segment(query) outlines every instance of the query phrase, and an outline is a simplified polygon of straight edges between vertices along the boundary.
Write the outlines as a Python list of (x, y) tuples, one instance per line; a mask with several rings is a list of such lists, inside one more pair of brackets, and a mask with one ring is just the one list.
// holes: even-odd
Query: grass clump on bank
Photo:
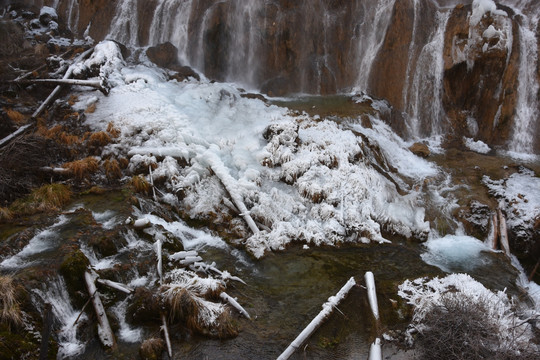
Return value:
[(22, 317), (22, 313), (20, 309), (20, 305), (16, 297), (16, 289), (13, 283), (13, 279), (9, 276), (0, 276), (0, 322), (9, 326), (13, 326), (17, 327), (22, 326), (23, 322)]
[(29, 215), (46, 211), (57, 211), (70, 202), (72, 197), (72, 192), (68, 186), (63, 184), (55, 183), (53, 184), (44, 185), (34, 190), (27, 196), (21, 199), (16, 200), (12, 205), (10, 209), (15, 215)]

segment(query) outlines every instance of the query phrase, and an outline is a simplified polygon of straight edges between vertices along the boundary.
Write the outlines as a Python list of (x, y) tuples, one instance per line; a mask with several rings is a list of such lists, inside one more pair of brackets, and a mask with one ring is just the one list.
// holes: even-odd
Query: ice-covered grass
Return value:
[[(130, 169), (146, 168), (153, 163), (152, 179), (162, 183), (167, 203), (178, 204), (193, 218), (215, 217), (217, 222), (235, 206), (246, 207), (240, 211), (264, 225), (245, 240), (245, 246), (258, 258), (267, 251), (282, 249), (293, 240), (316, 244), (337, 244), (345, 241), (384, 242), (383, 230), (409, 237), (424, 237), (429, 230), (417, 192), (395, 188), (398, 183), (419, 182), (438, 173), (438, 168), (412, 154), (403, 142), (383, 124), (375, 119), (373, 129), (354, 128), (354, 132), (332, 121), (320, 121), (307, 115), (291, 116), (286, 109), (268, 105), (259, 100), (243, 98), (241, 92), (233, 84), (169, 81), (162, 70), (141, 65), (123, 67), (119, 54), (111, 43), (100, 44), (85, 66), (90, 67), (102, 62), (101, 76), (108, 76), (114, 86), (108, 97), (99, 97), (96, 112), (87, 115), (87, 123), (97, 130), (104, 130), (111, 121), (121, 134), (118, 142), (107, 146), (102, 155), (131, 156)], [(95, 94), (81, 95), (78, 103), (95, 102)], [(170, 195), (181, 191), (184, 199), (177, 203)], [(231, 221), (232, 226), (244, 226), (242, 216)]]
[(519, 172), (512, 174), (507, 179), (494, 180), (485, 175), (483, 179), (484, 184), (488, 187), (490, 194), (499, 199), (499, 206), (506, 213), (508, 227), (511, 228), (518, 237), (524, 239), (532, 239), (532, 230), (535, 223), (540, 217), (540, 182), (540, 178), (536, 177), (533, 171), (526, 168), (520, 168)]
[[(452, 344), (455, 340), (471, 342), (467, 348), (483, 347), (493, 352), (502, 352), (511, 354), (515, 356), (530, 348), (533, 335), (530, 324), (520, 317), (513, 302), (506, 293), (501, 291), (495, 292), (491, 291), (468, 275), (464, 274), (451, 274), (443, 278), (407, 280), (399, 286), (398, 294), (414, 307), (414, 313), (410, 330), (416, 329), (425, 337), (429, 336), (430, 331), (440, 332), (442, 326), (449, 326), (453, 339), (448, 338), (442, 343), (443, 349), (447, 345), (447, 351), (453, 351), (452, 345), (462, 346), (463, 344)], [(455, 313), (444, 313), (445, 311), (458, 308), (462, 310)], [(438, 313), (438, 318), (433, 318), (434, 313)], [(478, 330), (475, 334), (471, 329)], [(432, 329), (428, 326), (438, 326)], [(469, 317), (462, 316), (469, 313)]]

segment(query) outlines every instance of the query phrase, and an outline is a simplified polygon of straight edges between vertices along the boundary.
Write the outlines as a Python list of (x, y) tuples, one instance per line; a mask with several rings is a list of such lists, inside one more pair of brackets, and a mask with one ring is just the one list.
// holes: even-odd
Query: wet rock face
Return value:
[(502, 145), (508, 140), (512, 125), (512, 117), (516, 105), (519, 52), (519, 42), (518, 25), (511, 18), (499, 15), (486, 14), (477, 25), (469, 24), (470, 6), (458, 6), (453, 10), (448, 23), (445, 37), (444, 64), (444, 88), (443, 105), (451, 125), (457, 136), (474, 137), (493, 145)]

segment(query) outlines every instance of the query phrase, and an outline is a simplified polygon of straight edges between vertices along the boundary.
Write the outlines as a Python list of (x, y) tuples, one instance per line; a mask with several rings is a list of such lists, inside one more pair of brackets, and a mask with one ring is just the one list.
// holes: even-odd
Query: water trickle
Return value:
[(439, 135), (443, 131), (444, 111), (442, 105), (442, 85), (444, 64), (443, 62), (444, 40), (446, 27), (450, 14), (449, 12), (437, 12), (437, 28), (430, 40), (423, 48), (416, 63), (415, 69), (412, 75), (413, 80), (408, 91), (406, 110), (409, 116), (408, 129), (409, 127), (409, 136), (414, 138), (426, 136), (432, 136)]
[(540, 115), (539, 106), (537, 95), (540, 88), (537, 75), (538, 55), (537, 40), (535, 32), (538, 25), (538, 17), (529, 18), (522, 16), (522, 22), (519, 27), (520, 45), (519, 76), (518, 74), (518, 96), (516, 110), (516, 114), (514, 118), (514, 127), (512, 137), (509, 144), (509, 150), (518, 153), (533, 153), (533, 149), (535, 138), (534, 126)]
[[(73, 308), (64, 280), (60, 276), (50, 280), (44, 288), (40, 289), (34, 289), (33, 302), (39, 309), (43, 308), (43, 304), (47, 303), (51, 304), (55, 320), (54, 328), (59, 330), (57, 331), (59, 350), (56, 358), (61, 359), (73, 357), (82, 354), (86, 345), (77, 338), (77, 332), (78, 326), (74, 324), (79, 315), (80, 311)], [(83, 313), (78, 321), (78, 325), (82, 323), (86, 320), (86, 315)]]
[(193, 4), (192, 0), (181, 1), (173, 0), (160, 0), (154, 12), (149, 32), (149, 45), (155, 45), (169, 41), (177, 47), (179, 59), (182, 64), (188, 64), (188, 37), (189, 21)]
[(137, 16), (138, 0), (122, 0), (118, 3), (116, 13), (112, 21), (108, 37), (126, 45), (133, 46), (138, 46), (138, 21)]
[(363, 91), (367, 90), (369, 78), (374, 61), (383, 43), (391, 19), (394, 6), (396, 0), (378, 0), (375, 7), (371, 2), (361, 1), (362, 6), (363, 20), (358, 26), (357, 31), (358, 46), (357, 50), (358, 62), (358, 78), (356, 86), (359, 90)]

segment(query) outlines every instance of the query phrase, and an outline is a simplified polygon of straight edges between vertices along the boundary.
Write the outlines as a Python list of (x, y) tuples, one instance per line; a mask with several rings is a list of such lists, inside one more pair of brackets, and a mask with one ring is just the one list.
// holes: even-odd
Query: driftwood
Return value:
[(108, 94), (108, 90), (101, 80), (91, 80), (69, 79), (33, 79), (31, 80), (25, 80), (11, 81), (11, 83), (22, 84), (37, 84), (41, 83), (48, 84), (64, 85), (85, 86), (95, 88), (107, 94)]
[[(32, 119), (38, 117), (53, 100), (57, 96), (61, 89), (63, 85), (58, 85), (38, 108), (32, 115)], [(69, 79), (72, 75), (74, 70), (77, 63), (87, 58), (94, 50), (92, 47), (78, 56), (73, 63), (67, 70), (62, 79)]]
[(105, 279), (102, 279), (98, 278), (97, 281), (99, 283), (114, 289), (118, 290), (127, 294), (131, 294), (134, 290), (134, 289), (126, 285), (120, 283)]
[(221, 292), (220, 294), (220, 298), (227, 302), (236, 309), (248, 319), (251, 320), (251, 318), (247, 311), (233, 298), (225, 292)]
[(331, 313), (334, 307), (337, 306), (340, 301), (343, 300), (348, 293), (356, 284), (355, 280), (352, 276), (348, 282), (344, 285), (336, 295), (329, 298), (327, 302), (323, 305), (323, 309), (310, 323), (278, 358), (278, 360), (284, 360), (289, 359), (292, 354), (303, 344), (322, 323)]
[(207, 264), (202, 262), (195, 262), (194, 264), (190, 265), (190, 269), (191, 269), (195, 271), (202, 271), (206, 273), (209, 269), (210, 270), (217, 274), (221, 276), (222, 280), (228, 280), (228, 279), (240, 282), (246, 285), (246, 283), (240, 278), (236, 276), (232, 276), (228, 271), (221, 271), (215, 267), (215, 261), (211, 264)]
[(164, 335), (168, 353), (169, 358), (172, 358), (172, 348), (169, 334), (166, 317), (164, 313), (162, 313), (161, 316), (162, 321), (162, 325), (161, 329), (163, 330)]
[(72, 174), (72, 172), (70, 169), (55, 167), (50, 167), (46, 166), (48, 167), (41, 167), (40, 170), (46, 173), (49, 173), (59, 175), (63, 175), (68, 176)]
[(368, 360), (382, 360), (382, 349), (381, 342), (380, 338), (376, 338), (374, 342), (371, 344), (370, 349), (369, 356)]
[(8, 142), (24, 132), (34, 124), (28, 124), (21, 127), (17, 130), (16, 131), (0, 140), (0, 147), (1, 147), (8, 143)]
[(366, 286), (368, 294), (368, 298), (372, 313), (376, 321), (379, 321), (380, 317), (379, 316), (379, 312), (377, 299), (376, 292), (374, 277), (373, 273), (368, 271), (367, 273), (366, 271), (364, 278), (365, 278)]
[(499, 222), (500, 238), (501, 248), (505, 253), (507, 256), (511, 256), (510, 249), (508, 239), (508, 233), (507, 229), (506, 220), (503, 214), (502, 213), (501, 209), (497, 209), (498, 218)]
[[(376, 292), (375, 282), (373, 273), (368, 271), (364, 275), (368, 295), (368, 299), (373, 316), (376, 321), (375, 328), (377, 336), (381, 335), (380, 334), (380, 318)], [(377, 337), (370, 347), (369, 360), (382, 360), (382, 351), (381, 342), (379, 337)]]
[(107, 317), (106, 313), (95, 285), (95, 278), (89, 271), (85, 271), (84, 275), (86, 284), (88, 291), (91, 297), (94, 308), (98, 321), (98, 335), (102, 343), (105, 347), (110, 348), (115, 347), (115, 339)]

